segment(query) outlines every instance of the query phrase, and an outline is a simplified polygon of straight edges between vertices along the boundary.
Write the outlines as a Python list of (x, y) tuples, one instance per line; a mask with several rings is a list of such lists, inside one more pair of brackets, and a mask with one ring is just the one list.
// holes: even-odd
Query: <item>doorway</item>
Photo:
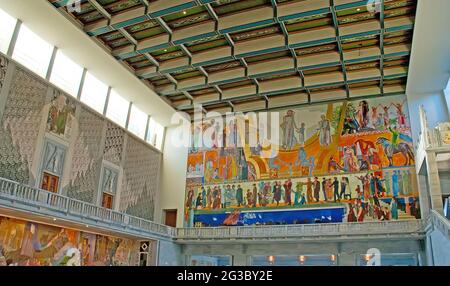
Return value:
[(164, 211), (165, 215), (165, 225), (172, 227), (176, 227), (177, 217), (177, 210), (166, 210)]
[(46, 172), (44, 172), (43, 177), (41, 188), (44, 190), (55, 193), (58, 193), (59, 178), (58, 176), (52, 175)]

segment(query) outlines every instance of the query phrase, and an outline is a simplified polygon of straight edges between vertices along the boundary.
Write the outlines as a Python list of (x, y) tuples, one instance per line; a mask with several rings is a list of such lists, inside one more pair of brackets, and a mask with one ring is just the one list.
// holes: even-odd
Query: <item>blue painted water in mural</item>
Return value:
[[(344, 205), (339, 207), (321, 208), (313, 208), (289, 210), (283, 209), (284, 210), (264, 211), (242, 211), (239, 216), (234, 225), (240, 226), (247, 225), (266, 225), (289, 224), (300, 224), (323, 223), (338, 223), (343, 222), (343, 218), (345, 214), (345, 209)], [(194, 214), (194, 222), (197, 223), (201, 222), (205, 226), (209, 226), (213, 227), (225, 225), (224, 221), (231, 215), (231, 212), (222, 211), (224, 212), (209, 213), (207, 214)]]

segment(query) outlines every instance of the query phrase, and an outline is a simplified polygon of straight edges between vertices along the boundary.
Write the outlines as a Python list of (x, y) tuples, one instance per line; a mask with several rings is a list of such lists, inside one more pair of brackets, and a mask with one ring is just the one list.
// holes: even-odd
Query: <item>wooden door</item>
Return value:
[(102, 207), (110, 209), (112, 209), (113, 203), (113, 196), (109, 194), (105, 193), (103, 193), (102, 203)]
[(167, 226), (176, 227), (177, 215), (177, 210), (165, 210), (165, 223)]
[(41, 188), (45, 190), (51, 192), (56, 193), (58, 192), (59, 178), (58, 176), (55, 176), (48, 173), (44, 172), (43, 177), (42, 184)]

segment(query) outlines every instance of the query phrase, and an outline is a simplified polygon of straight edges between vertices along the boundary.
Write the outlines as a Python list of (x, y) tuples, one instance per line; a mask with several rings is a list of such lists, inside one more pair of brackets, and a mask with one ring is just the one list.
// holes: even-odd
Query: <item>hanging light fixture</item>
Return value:
[(275, 257), (273, 256), (268, 256), (267, 259), (270, 265), (273, 265), (275, 261)]

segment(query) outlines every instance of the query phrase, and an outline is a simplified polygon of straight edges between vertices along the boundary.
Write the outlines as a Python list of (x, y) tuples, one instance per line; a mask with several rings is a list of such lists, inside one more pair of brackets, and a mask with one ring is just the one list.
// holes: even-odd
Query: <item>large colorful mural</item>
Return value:
[(137, 266), (139, 258), (139, 242), (131, 240), (104, 236), (67, 229), (9, 218), (4, 217), (0, 217), (0, 266), (117, 266)]
[[(370, 220), (414, 219), (420, 217), (411, 133), (405, 96), (392, 96), (312, 106), (280, 112), (280, 132), (279, 153), (271, 159), (261, 155), (261, 146), (251, 147), (247, 144), (238, 147), (228, 144), (223, 148), (216, 148), (214, 143), (212, 148), (190, 148), (187, 166), (187, 185), (185, 207), (185, 222), (187, 226), (203, 226), (345, 222), (360, 222)], [(223, 137), (225, 141), (235, 141), (247, 135), (228, 122), (224, 134), (211, 134), (212, 140)]]

